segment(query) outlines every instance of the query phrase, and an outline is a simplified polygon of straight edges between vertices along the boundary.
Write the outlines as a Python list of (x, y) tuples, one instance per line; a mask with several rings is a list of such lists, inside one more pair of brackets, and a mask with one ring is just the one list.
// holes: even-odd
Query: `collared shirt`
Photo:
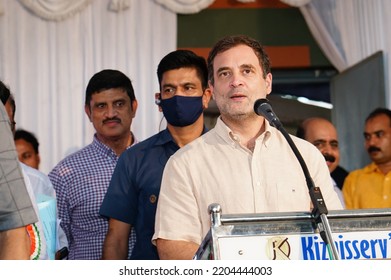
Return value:
[(164, 167), (168, 159), (179, 149), (168, 130), (167, 129), (132, 147), (122, 154), (115, 169), (110, 185), (101, 207), (100, 213), (105, 216), (116, 219), (134, 226), (136, 233), (136, 243), (132, 253), (131, 259), (158, 259), (156, 247), (150, 242), (154, 232), (155, 216), (157, 203), (160, 190), (160, 185)]
[[(101, 259), (103, 244), (108, 228), (108, 220), (99, 214), (99, 209), (107, 190), (112, 174), (117, 163), (118, 157), (112, 149), (99, 141), (95, 134), (93, 142), (79, 151), (65, 158), (48, 174), (56, 192), (59, 215), (61, 221), (61, 225), (68, 239), (69, 247), (69, 259)], [(129, 240), (129, 255), (133, 247), (135, 235), (132, 234)]]
[[(241, 145), (239, 136), (234, 134), (219, 118), (214, 129), (185, 146), (172, 156), (167, 163), (164, 171), (156, 216), (154, 242), (158, 238), (191, 241), (199, 245), (211, 227), (208, 206), (213, 203), (220, 203), (223, 214), (238, 214), (271, 212), (310, 211), (311, 203), (309, 192), (303, 172), (299, 163), (286, 140), (280, 132), (266, 122), (266, 131), (257, 138), (253, 152)], [(315, 146), (292, 135), (292, 139), (298, 148), (307, 165), (315, 186), (320, 187), (325, 202), (329, 210), (343, 208), (333, 188), (329, 171), (323, 156)]]
[(350, 172), (346, 178), (342, 189), (347, 209), (381, 208), (391, 208), (391, 172), (384, 174), (381, 172), (375, 163), (371, 163), (363, 168)]

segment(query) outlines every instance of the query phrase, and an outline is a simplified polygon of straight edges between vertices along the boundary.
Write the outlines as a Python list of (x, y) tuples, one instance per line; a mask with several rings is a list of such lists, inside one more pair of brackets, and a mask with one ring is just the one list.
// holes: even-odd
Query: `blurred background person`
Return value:
[(338, 138), (337, 131), (333, 124), (328, 120), (323, 118), (313, 117), (304, 120), (299, 127), (297, 131), (296, 136), (306, 140), (311, 143), (318, 148), (324, 157), (328, 166), (332, 180), (334, 188), (338, 195), (341, 202), (345, 207), (344, 200), (342, 192), (342, 185), (338, 185), (332, 174), (338, 166), (343, 172), (349, 173), (346, 170), (339, 166), (340, 158), (340, 154)]
[(391, 121), (391, 110), (384, 108), (377, 108), (371, 112), (365, 120), (364, 137), (364, 145), (372, 161), (371, 163), (360, 169), (352, 171), (346, 179), (343, 187), (343, 191), (347, 209), (377, 208), (387, 208), (391, 207)]
[(19, 157), (19, 161), (35, 169), (39, 169), (40, 160), (39, 149), (39, 142), (34, 134), (26, 130), (21, 129), (17, 129), (14, 136), (15, 146)]

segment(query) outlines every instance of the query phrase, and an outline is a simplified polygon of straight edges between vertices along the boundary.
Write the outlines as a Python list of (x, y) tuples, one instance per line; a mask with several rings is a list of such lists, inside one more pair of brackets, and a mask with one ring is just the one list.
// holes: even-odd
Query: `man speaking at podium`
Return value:
[[(268, 56), (259, 42), (246, 36), (240, 35), (226, 37), (217, 42), (210, 52), (208, 59), (209, 85), (221, 115), (218, 119), (215, 128), (181, 149), (169, 159), (164, 171), (156, 216), (155, 233), (152, 240), (157, 246), (160, 259), (191, 259), (211, 227), (208, 206), (213, 203), (221, 204), (223, 214), (236, 214), (299, 211), (310, 211), (312, 207), (309, 191), (301, 166), (283, 135), (254, 111), (255, 101), (268, 95), (272, 88), (272, 76)], [(306, 163), (315, 185), (321, 189), (325, 203), (329, 210), (340, 210), (342, 206), (333, 188), (329, 172), (323, 156), (316, 147), (306, 141), (292, 136), (294, 142)]]

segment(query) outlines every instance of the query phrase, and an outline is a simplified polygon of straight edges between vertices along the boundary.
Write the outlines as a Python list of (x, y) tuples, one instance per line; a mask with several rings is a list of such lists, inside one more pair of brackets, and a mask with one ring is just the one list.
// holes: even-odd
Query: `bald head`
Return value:
[(336, 129), (333, 124), (329, 121), (325, 119), (321, 118), (310, 118), (303, 121), (303, 122), (298, 130), (297, 136), (303, 138), (317, 147), (325, 157), (330, 173), (335, 170), (339, 163), (340, 156), (338, 144), (338, 137)]

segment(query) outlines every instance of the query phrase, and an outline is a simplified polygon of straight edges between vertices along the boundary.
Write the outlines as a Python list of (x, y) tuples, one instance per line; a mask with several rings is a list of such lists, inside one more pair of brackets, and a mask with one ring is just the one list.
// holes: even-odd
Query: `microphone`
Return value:
[(279, 130), (281, 129), (282, 125), (280, 121), (274, 112), (268, 100), (264, 98), (260, 99), (258, 99), (254, 104), (254, 110), (256, 114), (262, 116), (267, 120), (269, 121), (270, 125), (278, 129)]
[(313, 209), (312, 213), (315, 220), (318, 226), (319, 231), (322, 238), (328, 246), (331, 246), (331, 252), (334, 259), (339, 259), (338, 253), (332, 238), (331, 233), (330, 227), (328, 223), (326, 215), (328, 212), (327, 208), (322, 196), (320, 188), (315, 186), (310, 174), (307, 166), (303, 158), (295, 144), (289, 134), (284, 128), (282, 124), (274, 112), (272, 108), (267, 99), (263, 98), (255, 101), (254, 106), (254, 110), (256, 114), (262, 116), (274, 127), (280, 131), (287, 141), (299, 162), (301, 166), (306, 180), (307, 186), (309, 190), (310, 198), (313, 205)]
[(326, 207), (319, 191), (320, 196), (316, 197), (312, 195), (314, 190), (319, 188), (315, 187), (307, 166), (300, 152), (287, 131), (285, 129), (280, 121), (273, 111), (271, 106), (267, 99), (263, 98), (255, 101), (254, 106), (254, 110), (257, 115), (262, 115), (265, 119), (269, 121), (270, 125), (275, 127), (282, 133), (299, 162), (302, 168), (307, 184), (314, 207), (314, 213), (317, 218), (320, 214), (328, 212)]

